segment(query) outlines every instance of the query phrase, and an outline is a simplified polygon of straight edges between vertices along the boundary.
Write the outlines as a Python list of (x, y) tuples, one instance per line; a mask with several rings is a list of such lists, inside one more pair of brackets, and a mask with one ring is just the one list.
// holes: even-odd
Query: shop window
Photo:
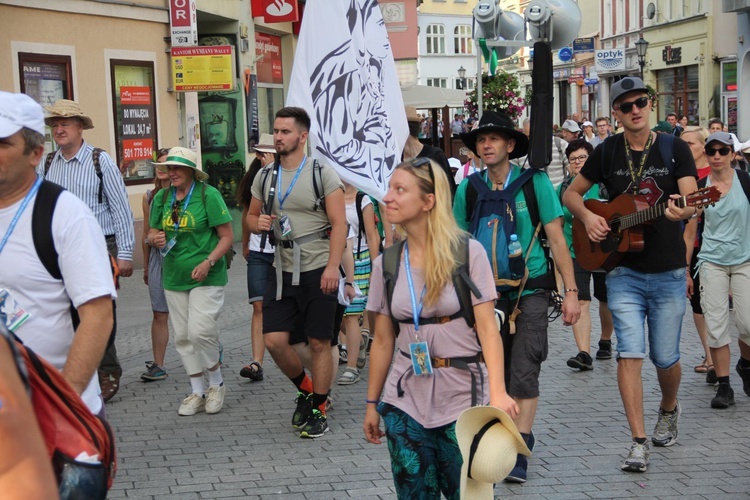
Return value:
[(116, 161), (123, 174), (126, 184), (136, 184), (149, 182), (154, 178), (153, 149), (157, 141), (156, 110), (154, 80), (154, 62), (111, 60), (110, 63), (115, 122)]
[(256, 56), (258, 60), (256, 67), (258, 87), (257, 104), (257, 110), (259, 133), (271, 133), (276, 112), (284, 106), (283, 71), (281, 49), (281, 37), (256, 31), (255, 37), (256, 43)]
[[(67, 56), (26, 53), (19, 53), (19, 67), (21, 71), (20, 86), (21, 92), (26, 93), (42, 106), (50, 105), (59, 99), (74, 99), (71, 74), (71, 58)], [(45, 127), (45, 151), (50, 152), (56, 149), (49, 127)]]
[(426, 34), (427, 54), (445, 54), (445, 27), (441, 24), (432, 24), (427, 26)]
[(699, 100), (699, 74), (697, 65), (658, 71), (657, 76), (659, 97), (658, 108), (658, 120), (665, 120), (667, 115), (672, 112), (679, 116), (684, 115), (688, 116), (689, 123), (698, 123), (700, 119)]
[(454, 28), (454, 54), (473, 54), (473, 42), (471, 30), (471, 25), (459, 25)]

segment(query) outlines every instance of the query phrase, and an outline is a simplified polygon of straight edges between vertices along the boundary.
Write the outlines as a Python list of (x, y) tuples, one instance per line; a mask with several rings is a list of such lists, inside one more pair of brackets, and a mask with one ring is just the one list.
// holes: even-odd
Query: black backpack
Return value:
[[(325, 201), (324, 186), (322, 176), (322, 167), (317, 160), (313, 159), (313, 166), (312, 179), (315, 196), (315, 200), (313, 208), (316, 211), (320, 209), (325, 210)], [(268, 178), (272, 169), (277, 168), (277, 162), (274, 162), (271, 167), (266, 167), (262, 169), (261, 176), (261, 194), (265, 197)], [(264, 206), (266, 202), (264, 198), (263, 200)]]
[[(448, 317), (420, 318), (420, 324), (444, 323), (462, 317), (471, 328), (475, 328), (475, 320), (471, 296), (472, 292), (476, 297), (481, 299), (482, 295), (475, 283), (471, 280), (469, 264), (469, 235), (462, 235), (459, 244), (454, 250), (454, 259), (457, 264), (452, 276), (453, 283), (460, 305), (459, 311)], [(384, 250), (382, 259), (383, 269), (383, 275), (387, 301), (394, 331), (397, 337), (400, 331), (400, 322), (412, 322), (413, 318), (401, 321), (394, 317), (392, 311), (392, 299), (399, 272), (403, 248), (405, 241), (401, 240)]]

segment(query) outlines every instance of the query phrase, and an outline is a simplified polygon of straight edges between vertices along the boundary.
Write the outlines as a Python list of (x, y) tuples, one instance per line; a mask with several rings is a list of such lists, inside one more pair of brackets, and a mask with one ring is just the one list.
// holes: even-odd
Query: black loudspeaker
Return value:
[(552, 57), (551, 45), (547, 42), (535, 42), (534, 47), (534, 62), (532, 72), (532, 91), (530, 123), (530, 141), (528, 157), (531, 168), (544, 169), (551, 163), (552, 156), (552, 134), (554, 101), (553, 88)]

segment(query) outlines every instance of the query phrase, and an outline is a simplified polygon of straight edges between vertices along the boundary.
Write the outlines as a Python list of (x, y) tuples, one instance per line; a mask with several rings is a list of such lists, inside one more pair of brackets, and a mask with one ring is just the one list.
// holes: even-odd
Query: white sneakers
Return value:
[(184, 399), (178, 410), (178, 414), (182, 416), (191, 416), (203, 411), (209, 414), (213, 414), (217, 413), (222, 409), (226, 390), (226, 386), (222, 384), (221, 386), (209, 386), (208, 392), (207, 396), (201, 396), (193, 393)]
[(209, 414), (213, 414), (217, 413), (222, 409), (226, 390), (226, 386), (223, 384), (219, 386), (209, 386), (207, 397), (205, 405), (205, 411)]

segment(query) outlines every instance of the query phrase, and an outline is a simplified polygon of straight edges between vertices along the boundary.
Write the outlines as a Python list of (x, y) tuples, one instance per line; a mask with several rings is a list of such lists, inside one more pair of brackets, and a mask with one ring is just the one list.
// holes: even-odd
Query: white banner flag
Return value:
[(384, 196), (393, 169), (399, 164), (402, 151), (408, 135), (408, 126), (394, 60), (381, 12), (376, 0), (308, 0), (305, 7), (286, 105), (306, 108), (312, 121), (309, 137), (313, 157), (334, 167), (342, 179), (367, 193), (380, 199)]

